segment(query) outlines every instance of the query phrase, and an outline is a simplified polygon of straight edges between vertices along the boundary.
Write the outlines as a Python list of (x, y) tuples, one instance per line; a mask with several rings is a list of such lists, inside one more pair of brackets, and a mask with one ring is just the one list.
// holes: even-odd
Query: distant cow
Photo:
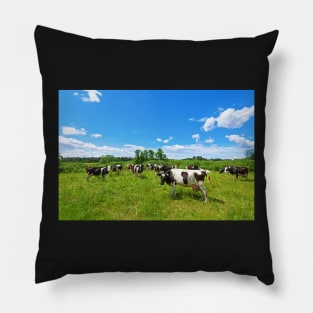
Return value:
[(133, 171), (134, 165), (132, 164), (127, 164), (126, 169), (128, 171)]
[(102, 180), (104, 180), (105, 176), (106, 175), (110, 172), (109, 171), (108, 167), (87, 167), (86, 170), (87, 173), (86, 180), (89, 181), (90, 176), (97, 176), (101, 175), (102, 176)]
[(150, 164), (150, 163), (146, 165), (146, 169), (149, 170), (153, 170), (154, 168), (154, 164)]
[(142, 164), (136, 164), (135, 166), (134, 164), (133, 173), (135, 174), (139, 177), (141, 173), (142, 173), (144, 169), (144, 165)]
[(225, 173), (229, 172), (232, 175), (236, 175), (236, 179), (238, 179), (238, 176), (242, 176), (246, 178), (248, 178), (248, 168), (246, 167), (240, 167), (230, 166), (226, 166), (220, 170), (220, 173)]
[(120, 173), (122, 171), (123, 167), (122, 165), (118, 164), (116, 165), (111, 165), (110, 167), (110, 171)]
[(177, 169), (172, 169), (164, 173), (160, 174), (161, 180), (161, 185), (164, 185), (165, 181), (169, 185), (173, 185), (172, 193), (174, 198), (176, 197), (176, 185), (180, 185), (188, 187), (192, 187), (193, 189), (197, 191), (201, 190), (203, 197), (204, 201), (207, 202), (207, 194), (206, 190), (204, 186), (204, 181), (206, 174), (205, 172), (199, 170)]

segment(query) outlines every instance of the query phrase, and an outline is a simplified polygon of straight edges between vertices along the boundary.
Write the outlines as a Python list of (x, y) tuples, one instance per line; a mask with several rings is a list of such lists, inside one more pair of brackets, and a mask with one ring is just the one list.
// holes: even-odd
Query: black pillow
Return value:
[[(170, 272), (213, 271), (230, 271), (235, 273), (255, 276), (269, 286), (274, 280), (269, 242), (269, 234), (266, 211), (264, 146), (266, 93), (269, 67), (268, 56), (273, 50), (278, 34), (277, 30), (252, 38), (242, 38), (202, 41), (178, 40), (146, 40), (140, 41), (87, 38), (37, 25), (35, 32), (35, 38), (42, 81), (44, 139), (46, 156), (39, 247), (36, 263), (35, 283), (39, 283), (59, 278), (67, 274), (75, 274), (111, 271)], [(199, 129), (199, 134), (193, 134), (194, 145), (189, 145), (197, 154), (201, 136), (210, 128), (229, 129), (228, 140), (240, 147), (241, 153), (246, 146), (248, 154), (234, 160), (232, 155), (220, 157), (203, 155), (184, 160), (184, 156), (177, 157), (151, 153), (150, 159), (155, 157), (154, 163), (171, 166), (156, 173), (146, 167), (149, 160), (139, 146), (133, 146), (126, 139), (142, 136), (125, 132), (125, 156), (133, 159), (122, 158), (121, 149), (115, 150), (113, 142), (117, 139), (117, 133), (110, 133), (112, 152), (77, 137), (81, 134), (97, 137), (97, 126), (113, 118), (122, 127), (137, 109), (141, 117), (149, 116), (151, 128), (159, 125), (159, 130), (166, 126), (179, 136), (193, 122)], [(213, 115), (210, 101), (206, 103), (210, 117), (201, 115), (196, 96), (188, 107), (183, 101), (179, 110), (173, 110), (168, 102), (161, 103), (152, 110), (147, 99), (146, 106), (129, 100), (134, 91), (141, 96), (145, 93), (173, 96), (172, 101), (182, 100), (183, 96), (215, 93), (219, 95), (240, 93), (253, 99), (248, 108), (242, 104), (230, 102), (228, 108), (221, 106)], [(91, 106), (103, 100), (107, 91), (123, 98), (124, 107), (118, 106), (106, 117), (96, 110), (76, 113), (72, 100)], [(223, 215), (223, 211), (235, 203), (241, 212), (247, 209), (242, 199), (247, 187), (251, 193), (248, 205), (251, 215), (229, 214)], [(140, 215), (121, 215), (120, 210), (136, 210), (144, 200), (154, 196), (154, 200), (145, 206), (149, 213)], [(177, 186), (176, 201), (171, 198), (171, 187), (160, 185), (160, 177), (172, 186), (180, 182), (180, 174), (183, 185), (193, 186), (194, 190)], [(179, 144), (174, 145), (175, 136), (152, 138), (166, 150), (169, 146), (179, 148)], [(241, 133), (235, 122), (238, 116), (244, 116), (242, 124), (250, 120), (250, 138)], [(201, 194), (197, 190), (203, 179), (208, 197), (208, 202), (202, 201)], [(139, 167), (137, 173), (132, 166), (128, 172), (125, 165), (137, 162), (144, 164), (143, 173)], [(78, 122), (91, 111), (93, 118), (89, 117), (89, 129)], [(234, 124), (228, 125), (220, 121), (226, 110)], [(87, 215), (97, 203), (101, 203), (101, 209), (97, 215)], [(72, 117), (73, 124), (63, 122), (64, 113)], [(190, 119), (181, 120), (180, 110), (188, 112)], [(64, 146), (76, 146), (75, 154), (71, 154)], [(200, 166), (198, 170), (186, 169), (187, 164)], [(89, 147), (90, 156), (82, 147), (80, 155), (77, 146)], [(114, 167), (118, 162), (124, 167), (121, 173)], [(215, 138), (210, 139), (201, 146), (210, 145)], [(246, 163), (248, 168), (248, 177), (239, 175), (245, 174)], [(124, 205), (112, 203), (119, 200), (124, 200)], [(77, 174), (65, 177), (67, 171)], [(111, 205), (115, 212), (106, 212)], [(62, 179), (71, 177), (66, 184)], [(138, 183), (137, 189), (133, 189), (135, 185), (135, 178)], [(90, 153), (94, 147), (98, 151)], [(176, 209), (169, 209), (173, 205)]]

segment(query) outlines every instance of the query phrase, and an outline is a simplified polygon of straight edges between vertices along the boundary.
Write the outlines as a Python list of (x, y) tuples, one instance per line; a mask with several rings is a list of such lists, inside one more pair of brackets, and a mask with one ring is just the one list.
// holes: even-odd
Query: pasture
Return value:
[(85, 179), (87, 173), (83, 170), (59, 174), (59, 220), (69, 221), (73, 220), (88, 221), (102, 220), (121, 221), (130, 221), (134, 220), (143, 221), (147, 220), (162, 221), (184, 220), (188, 221), (195, 220), (229, 220), (233, 221), (246, 220), (254, 220), (254, 172), (250, 171), (248, 179), (241, 177), (237, 180), (229, 174), (219, 174), (217, 170), (210, 173), (211, 183), (205, 178), (205, 186), (207, 190), (208, 202), (204, 204), (200, 191), (193, 191), (191, 187), (177, 186), (177, 199), (172, 199), (172, 186), (160, 185), (160, 178), (155, 176), (154, 171), (145, 170), (139, 178), (131, 172), (124, 171), (120, 175), (112, 172), (107, 175), (104, 181), (99, 177), (91, 176), (88, 183)]

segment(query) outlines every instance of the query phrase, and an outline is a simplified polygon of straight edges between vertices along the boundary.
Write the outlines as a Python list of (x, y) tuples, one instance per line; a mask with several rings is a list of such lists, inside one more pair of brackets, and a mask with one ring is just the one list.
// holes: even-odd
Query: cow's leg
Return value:
[(199, 184), (199, 186), (202, 192), (203, 196), (204, 203), (205, 202), (207, 202), (207, 192), (205, 187), (204, 184)]
[(176, 184), (177, 183), (173, 182), (172, 194), (173, 198), (176, 198)]
[(89, 181), (90, 174), (89, 176), (88, 172), (86, 176), (86, 181)]

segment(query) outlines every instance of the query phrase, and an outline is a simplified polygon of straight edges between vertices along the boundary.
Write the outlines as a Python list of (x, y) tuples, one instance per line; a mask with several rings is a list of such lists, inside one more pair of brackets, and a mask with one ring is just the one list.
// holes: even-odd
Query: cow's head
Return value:
[(160, 184), (163, 185), (165, 184), (163, 183), (166, 183), (170, 185), (172, 181), (171, 176), (171, 171), (169, 171), (159, 174), (160, 178), (161, 176)]
[(225, 173), (229, 172), (231, 167), (230, 166), (226, 166), (220, 170), (219, 173)]
[(226, 168), (228, 167), (222, 167), (224, 168), (220, 169), (219, 173), (223, 173), (226, 172)]

